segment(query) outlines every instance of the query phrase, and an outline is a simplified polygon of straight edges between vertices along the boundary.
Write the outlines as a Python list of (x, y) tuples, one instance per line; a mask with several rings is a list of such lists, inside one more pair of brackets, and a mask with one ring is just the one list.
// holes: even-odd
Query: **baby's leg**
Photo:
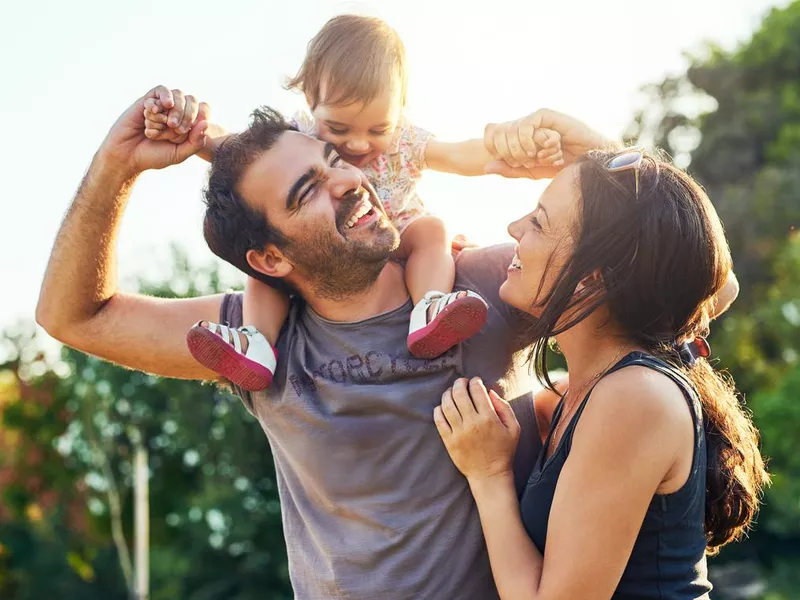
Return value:
[(286, 295), (252, 278), (248, 278), (243, 301), (243, 321), (246, 326), (236, 329), (214, 323), (202, 322), (191, 329), (187, 335), (188, 348), (197, 361), (245, 390), (258, 391), (265, 389), (271, 383), (277, 363), (277, 354), (274, 348), (279, 333), (288, 313), (288, 299)]
[(253, 278), (248, 277), (245, 288), (243, 303), (243, 324), (255, 327), (273, 346), (277, 343), (278, 335), (288, 314), (289, 301), (288, 296), (272, 287)]
[(423, 216), (410, 223), (402, 233), (399, 254), (407, 258), (405, 273), (406, 285), (415, 304), (419, 303), (428, 291), (439, 291), (447, 294), (452, 291), (455, 275), (455, 268), (450, 246), (450, 241), (444, 223), (438, 218), (431, 216)]
[(414, 221), (402, 232), (399, 256), (407, 258), (405, 273), (406, 283), (415, 305), (411, 315), (408, 340), (408, 348), (413, 355), (422, 358), (433, 358), (442, 354), (455, 345), (467, 339), (479, 331), (485, 322), (488, 308), (484, 300), (477, 294), (471, 291), (452, 293), (455, 276), (455, 265), (451, 254), (450, 241), (442, 220), (427, 215)]

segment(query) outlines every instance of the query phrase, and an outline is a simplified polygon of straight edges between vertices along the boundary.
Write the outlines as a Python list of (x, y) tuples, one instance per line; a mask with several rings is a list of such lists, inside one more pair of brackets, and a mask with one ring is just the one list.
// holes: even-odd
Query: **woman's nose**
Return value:
[(521, 235), (521, 226), (520, 226), (522, 219), (519, 219), (514, 221), (509, 224), (507, 230), (510, 236), (519, 242)]

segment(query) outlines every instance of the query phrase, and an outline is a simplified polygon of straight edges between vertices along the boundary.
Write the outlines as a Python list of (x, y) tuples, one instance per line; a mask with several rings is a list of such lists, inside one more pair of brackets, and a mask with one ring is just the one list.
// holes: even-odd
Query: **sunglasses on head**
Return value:
[(639, 197), (639, 172), (644, 156), (644, 150), (639, 148), (631, 148), (623, 151), (609, 159), (605, 166), (606, 170), (612, 173), (617, 173), (632, 170), (634, 171), (635, 187), (635, 197), (637, 201)]

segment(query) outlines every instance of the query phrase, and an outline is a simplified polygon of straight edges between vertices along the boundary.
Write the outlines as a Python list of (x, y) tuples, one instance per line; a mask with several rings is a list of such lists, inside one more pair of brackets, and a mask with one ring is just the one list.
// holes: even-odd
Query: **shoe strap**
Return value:
[[(277, 355), (276, 351), (269, 342), (255, 327), (249, 326), (234, 328), (208, 321), (207, 323), (209, 331), (220, 336), (222, 340), (233, 346), (236, 352), (266, 367), (274, 373), (277, 362)], [(242, 343), (239, 333), (246, 335), (248, 342), (247, 352), (242, 352)], [(202, 326), (202, 322), (198, 322), (195, 326)]]

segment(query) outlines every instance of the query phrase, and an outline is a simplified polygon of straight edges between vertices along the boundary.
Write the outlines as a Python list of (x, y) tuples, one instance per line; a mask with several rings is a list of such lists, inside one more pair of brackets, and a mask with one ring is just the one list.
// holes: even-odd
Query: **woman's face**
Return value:
[[(570, 166), (559, 173), (543, 193), (535, 210), (524, 217), (511, 223), (508, 228), (509, 233), (518, 243), (515, 256), (508, 269), (507, 278), (500, 288), (500, 296), (507, 304), (536, 316), (542, 313), (542, 306), (535, 306), (545, 297), (566, 261), (573, 251), (576, 220), (580, 214), (580, 200), (577, 182), (578, 167)], [(543, 276), (545, 281), (539, 293)]]

